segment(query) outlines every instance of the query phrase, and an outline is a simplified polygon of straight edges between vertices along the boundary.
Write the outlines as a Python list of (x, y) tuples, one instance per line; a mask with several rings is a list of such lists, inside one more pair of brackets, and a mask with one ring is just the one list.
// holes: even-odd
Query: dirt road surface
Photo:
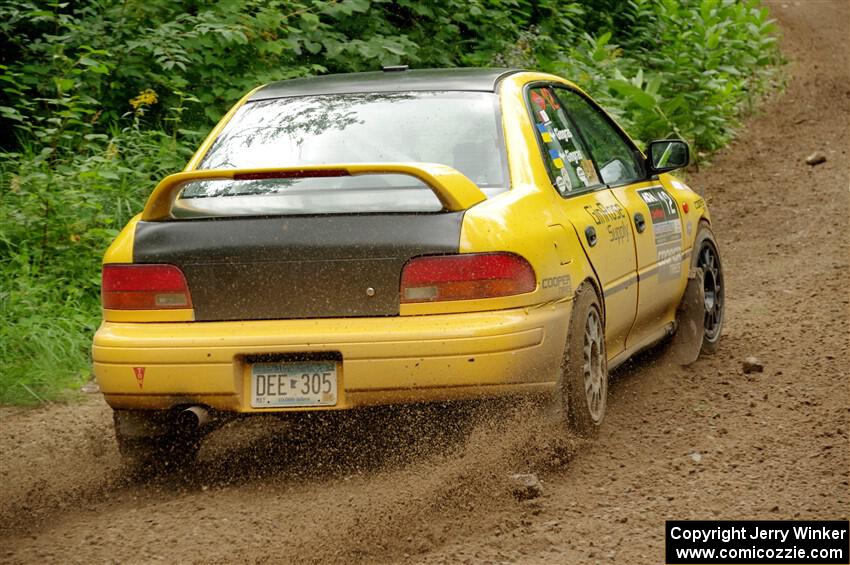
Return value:
[[(595, 444), (582, 444), (557, 430), (545, 409), (514, 402), (385, 412), (305, 426), (296, 434), (278, 419), (256, 420), (219, 430), (203, 448), (198, 467), (168, 478), (132, 476), (122, 469), (112, 435), (109, 409), (96, 397), (80, 405), (28, 409), (0, 408), (0, 562), (188, 562), (635, 563), (663, 563), (664, 519), (836, 519), (850, 516), (850, 444), (849, 265), (850, 113), (850, 3), (811, 1), (769, 3), (781, 27), (793, 77), (784, 94), (763, 106), (734, 143), (688, 183), (706, 193), (727, 268), (728, 321), (720, 352), (686, 369), (668, 363), (663, 352), (644, 357), (614, 374), (608, 418)], [(518, 472), (536, 472), (543, 481), (543, 497), (520, 503), (510, 495), (506, 476)], [(745, 375), (740, 363), (751, 354), (763, 361), (765, 372)], [(803, 159), (816, 149), (826, 154), (827, 162), (812, 168)]]

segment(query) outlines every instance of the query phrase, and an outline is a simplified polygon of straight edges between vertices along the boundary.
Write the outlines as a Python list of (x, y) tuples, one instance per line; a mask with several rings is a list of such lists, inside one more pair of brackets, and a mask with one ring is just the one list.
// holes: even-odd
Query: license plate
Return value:
[(337, 363), (333, 361), (306, 361), (302, 362), (256, 363), (251, 365), (251, 406), (256, 408), (273, 407), (295, 407), (335, 405), (337, 401)]

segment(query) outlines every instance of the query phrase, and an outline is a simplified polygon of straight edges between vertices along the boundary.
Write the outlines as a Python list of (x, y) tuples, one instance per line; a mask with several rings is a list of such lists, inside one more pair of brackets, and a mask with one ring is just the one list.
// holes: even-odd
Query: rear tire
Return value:
[(584, 437), (593, 437), (603, 421), (607, 405), (608, 376), (604, 329), (600, 301), (593, 287), (584, 283), (576, 292), (562, 367), (562, 373), (559, 393), (567, 418), (569, 428), (577, 434)]

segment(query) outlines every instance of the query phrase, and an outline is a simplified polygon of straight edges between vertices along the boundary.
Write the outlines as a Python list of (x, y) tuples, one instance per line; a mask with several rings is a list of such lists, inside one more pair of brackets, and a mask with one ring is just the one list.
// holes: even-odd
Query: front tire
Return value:
[(722, 265), (716, 242), (712, 232), (706, 224), (701, 224), (695, 242), (694, 248), (699, 250), (694, 262), (695, 267), (701, 271), (704, 296), (704, 325), (705, 333), (702, 345), (701, 352), (705, 354), (712, 354), (716, 352), (719, 346), (725, 314), (725, 283)]
[(594, 289), (588, 284), (583, 284), (576, 293), (562, 368), (560, 391), (570, 429), (581, 436), (590, 437), (595, 435), (604, 418), (607, 405), (608, 376), (604, 329), (600, 301)]

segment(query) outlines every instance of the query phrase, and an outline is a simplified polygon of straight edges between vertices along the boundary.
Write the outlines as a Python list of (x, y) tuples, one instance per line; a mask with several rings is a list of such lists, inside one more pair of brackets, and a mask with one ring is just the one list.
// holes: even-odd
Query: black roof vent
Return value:
[(407, 65), (395, 65), (391, 66), (383, 66), (382, 68), (383, 72), (400, 72), (407, 71), (410, 67)]

